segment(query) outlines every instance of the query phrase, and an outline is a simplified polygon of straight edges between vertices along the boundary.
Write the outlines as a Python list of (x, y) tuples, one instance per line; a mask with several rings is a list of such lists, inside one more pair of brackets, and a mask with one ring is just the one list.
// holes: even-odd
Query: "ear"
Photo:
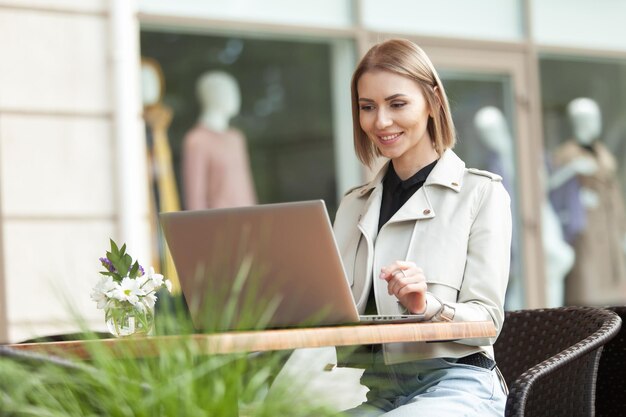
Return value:
[(437, 99), (441, 104), (441, 91), (439, 87), (440, 86), (434, 86), (433, 89), (434, 93), (437, 98)]
[[(441, 109), (442, 106), (441, 91), (439, 87), (440, 86), (434, 86), (433, 89), (434, 94), (436, 98), (437, 103)], [(432, 118), (432, 108), (430, 111), (430, 115)]]

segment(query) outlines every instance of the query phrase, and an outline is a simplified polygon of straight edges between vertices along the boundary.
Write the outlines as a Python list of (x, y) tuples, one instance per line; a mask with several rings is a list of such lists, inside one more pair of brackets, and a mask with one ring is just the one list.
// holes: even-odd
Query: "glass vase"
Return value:
[(128, 303), (123, 303), (125, 304), (109, 306), (105, 308), (105, 319), (107, 327), (110, 333), (116, 337), (137, 336), (144, 336), (150, 334), (154, 326), (154, 308), (146, 306), (144, 309), (139, 309)]

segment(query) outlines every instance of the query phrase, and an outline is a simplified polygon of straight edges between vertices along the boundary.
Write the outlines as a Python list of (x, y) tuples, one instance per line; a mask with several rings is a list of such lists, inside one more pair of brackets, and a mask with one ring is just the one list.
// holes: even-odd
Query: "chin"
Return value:
[(394, 159), (400, 157), (402, 154), (402, 152), (398, 151), (384, 150), (380, 150), (379, 148), (379, 153), (384, 157), (390, 159)]

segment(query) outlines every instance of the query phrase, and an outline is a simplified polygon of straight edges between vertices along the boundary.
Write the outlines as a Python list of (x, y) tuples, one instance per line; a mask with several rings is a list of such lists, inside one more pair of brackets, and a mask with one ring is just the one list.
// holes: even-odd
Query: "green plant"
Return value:
[(87, 362), (75, 361), (60, 364), (45, 357), (34, 360), (0, 359), (0, 416), (22, 417), (31, 416), (69, 417), (88, 416), (135, 416), (139, 417), (182, 416), (196, 417), (213, 416), (303, 416), (328, 416), (336, 414), (324, 406), (324, 398), (307, 398), (306, 392), (296, 391), (289, 385), (272, 387), (273, 395), (267, 395), (268, 388), (290, 352), (276, 352), (260, 355), (239, 354), (219, 355), (208, 355), (201, 352), (196, 344), (184, 336), (193, 332), (193, 327), (179, 298), (163, 297), (161, 310), (157, 310), (157, 334), (164, 335), (175, 333), (182, 336), (174, 342), (158, 345), (155, 352), (147, 352), (139, 357), (132, 351), (111, 351), (101, 344), (94, 343), (88, 348), (92, 359)]

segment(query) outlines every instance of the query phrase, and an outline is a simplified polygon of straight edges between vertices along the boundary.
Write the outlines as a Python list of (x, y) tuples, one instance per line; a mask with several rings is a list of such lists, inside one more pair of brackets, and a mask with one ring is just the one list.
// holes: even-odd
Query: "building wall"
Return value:
[(99, 258), (108, 246), (108, 238), (119, 236), (118, 187), (115, 178), (121, 167), (116, 166), (115, 115), (112, 109), (113, 95), (109, 2), (104, 0), (0, 0), (0, 207), (2, 242), (0, 281), (0, 339), (19, 341), (29, 337), (77, 330), (72, 310), (86, 319), (92, 328), (103, 327), (103, 316), (88, 295), (98, 278)]

